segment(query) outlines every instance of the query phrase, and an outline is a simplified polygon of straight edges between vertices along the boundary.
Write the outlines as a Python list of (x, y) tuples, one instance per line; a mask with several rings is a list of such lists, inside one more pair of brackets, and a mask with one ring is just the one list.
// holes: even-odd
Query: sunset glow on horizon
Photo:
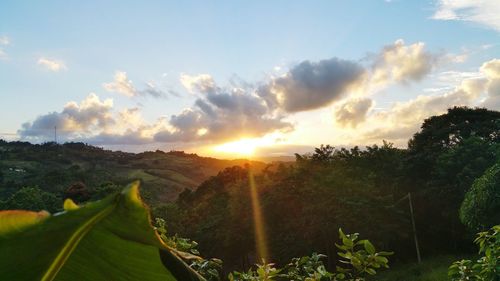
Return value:
[[(313, 148), (323, 144), (346, 147), (380, 144), (383, 139), (403, 149), (425, 118), (444, 113), (453, 106), (483, 107), (494, 110), (500, 109), (497, 87), (500, 65), (498, 37), (500, 21), (490, 15), (500, 14), (499, 6), (490, 0), (488, 6), (469, 0), (456, 5), (449, 1), (345, 1), (295, 2), (286, 9), (279, 2), (255, 1), (242, 5), (220, 0), (217, 5), (189, 0), (181, 3), (155, 2), (148, 5), (125, 5), (117, 0), (103, 2), (86, 1), (73, 4), (71, 9), (64, 9), (55, 1), (32, 2), (29, 9), (15, 1), (0, 4), (0, 93), (4, 102), (0, 127), (0, 139), (38, 143), (53, 141), (57, 127), (57, 142), (82, 142), (114, 150), (137, 152), (152, 150), (185, 150), (223, 158), (250, 157), (258, 154), (294, 156), (298, 148)], [(149, 15), (138, 21), (130, 21), (130, 13)]]

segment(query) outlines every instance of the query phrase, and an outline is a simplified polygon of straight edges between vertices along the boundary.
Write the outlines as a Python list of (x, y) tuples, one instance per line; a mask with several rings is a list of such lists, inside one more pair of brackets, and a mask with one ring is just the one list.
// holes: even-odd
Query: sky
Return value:
[(415, 1), (395, 0), (333, 1), (25, 1), (0, 1), (0, 138), (38, 143), (52, 141), (57, 127), (57, 142), (80, 141), (111, 149), (138, 152), (148, 150), (181, 150), (224, 158), (247, 156), (280, 156), (306, 152), (323, 143), (343, 147), (379, 144), (384, 140), (403, 148), (427, 116), (445, 113), (452, 106), (484, 107), (500, 111), (500, 3), (496, 0), (458, 0)]

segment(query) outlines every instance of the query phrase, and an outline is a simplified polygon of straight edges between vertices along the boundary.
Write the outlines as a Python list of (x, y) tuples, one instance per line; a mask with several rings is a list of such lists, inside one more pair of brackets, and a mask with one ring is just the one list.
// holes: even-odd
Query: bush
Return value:
[(43, 191), (37, 187), (23, 187), (15, 193), (3, 203), (1, 207), (2, 209), (21, 210), (31, 210), (35, 211), (46, 210), (52, 212), (59, 211), (61, 204), (61, 199), (51, 193)]
[(468, 228), (475, 230), (482, 230), (487, 229), (500, 222), (500, 164), (496, 164), (485, 172), (483, 176), (474, 181), (474, 183), (471, 189), (466, 195), (460, 209), (460, 219)]
[(275, 268), (273, 264), (265, 263), (257, 265), (255, 270), (250, 269), (246, 272), (233, 272), (228, 277), (230, 281), (257, 281), (280, 280), (333, 281), (341, 280), (350, 281), (364, 281), (368, 275), (375, 275), (380, 268), (388, 268), (388, 259), (385, 257), (394, 253), (390, 252), (376, 252), (375, 248), (369, 240), (358, 240), (359, 233), (345, 235), (340, 228), (339, 232), (342, 243), (341, 245), (336, 244), (336, 247), (340, 250), (339, 255), (341, 258), (340, 263), (345, 264), (342, 267), (338, 266), (336, 272), (328, 272), (325, 267), (321, 259), (327, 256), (315, 254), (309, 257), (294, 258), (291, 263), (282, 268)]
[(500, 225), (496, 225), (486, 232), (480, 232), (474, 242), (479, 246), (479, 252), (482, 256), (477, 261), (463, 260), (454, 262), (449, 268), (448, 274), (452, 281), (500, 281)]

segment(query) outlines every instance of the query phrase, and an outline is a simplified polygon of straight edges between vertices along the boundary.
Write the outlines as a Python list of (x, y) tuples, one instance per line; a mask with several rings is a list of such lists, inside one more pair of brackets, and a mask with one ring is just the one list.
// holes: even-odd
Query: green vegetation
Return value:
[[(141, 194), (151, 206), (158, 234), (166, 246), (177, 250), (188, 265), (209, 280), (223, 280), (226, 275), (231, 280), (355, 280), (418, 281), (445, 280), (451, 261), (474, 255), (472, 240), (475, 231), (483, 231), (499, 223), (500, 112), (456, 107), (441, 115), (425, 120), (420, 130), (409, 141), (408, 149), (397, 148), (388, 142), (363, 148), (339, 149), (323, 144), (308, 155), (296, 155), (296, 161), (270, 164), (222, 161), (176, 152), (149, 152), (138, 154), (106, 151), (81, 144), (54, 144), (34, 145), (22, 143), (0, 143), (0, 207), (57, 211), (66, 197), (80, 204), (118, 192), (126, 181), (139, 177), (145, 185)], [(479, 240), (481, 258), (475, 262), (468, 260), (458, 262), (451, 268), (459, 270), (449, 275), (456, 280), (473, 273), (471, 280), (492, 280), (481, 276), (477, 268), (498, 274), (498, 265), (492, 262), (498, 255), (498, 229), (494, 228)], [(374, 248), (396, 250), (391, 260), (395, 270), (378, 272), (387, 265), (386, 253), (377, 253)], [(258, 243), (266, 243), (268, 254), (263, 264), (256, 248)], [(350, 233), (361, 233), (372, 241), (358, 240), (357, 234), (344, 235), (340, 228)], [(256, 242), (257, 227), (268, 239)], [(416, 264), (416, 242), (424, 263)], [(256, 209), (263, 217), (262, 223), (255, 220)], [(251, 194), (258, 195), (259, 203), (253, 202)], [(217, 258), (202, 259), (200, 255)], [(376, 273), (376, 279), (366, 277)], [(415, 221), (416, 233), (411, 225)], [(410, 212), (410, 201), (414, 212)]]
[[(255, 173), (254, 180), (261, 202), (261, 211), (264, 216), (268, 247), (274, 262), (281, 267), (293, 258), (308, 255), (312, 252), (323, 253), (329, 257), (325, 260), (325, 268), (332, 269), (338, 265), (334, 243), (338, 239), (337, 230), (341, 228), (351, 232), (361, 233), (372, 240), (378, 248), (397, 249), (393, 258), (396, 264), (412, 263), (416, 261), (414, 236), (407, 199), (401, 200), (411, 193), (420, 251), (424, 260), (443, 255), (464, 256), (473, 253), (471, 238), (475, 230), (466, 228), (459, 219), (460, 206), (476, 179), (482, 177), (489, 168), (500, 162), (500, 113), (481, 109), (453, 108), (446, 114), (426, 119), (421, 129), (410, 141), (410, 149), (399, 149), (388, 143), (364, 148), (336, 149), (328, 145), (317, 147), (313, 153), (305, 155), (296, 155), (296, 162), (270, 165), (259, 174)], [(250, 167), (233, 167), (224, 170), (202, 183), (196, 190), (183, 192), (175, 202), (154, 208), (155, 216), (164, 217), (170, 232), (199, 241), (201, 253), (225, 260), (224, 269), (226, 273), (236, 269), (247, 268), (260, 261), (256, 258), (252, 204), (250, 197)], [(499, 223), (497, 216), (489, 216), (493, 223)], [(493, 203), (499, 200), (488, 196)]]
[(481, 256), (477, 261), (465, 260), (457, 261), (452, 264), (449, 269), (449, 275), (452, 281), (496, 281), (500, 280), (500, 225), (496, 225), (487, 231), (478, 233), (477, 237), (474, 242), (479, 246), (479, 253)]
[(494, 225), (500, 221), (500, 164), (497, 164), (485, 172), (485, 174), (476, 180), (472, 186), (471, 190), (467, 193), (460, 209), (460, 218), (464, 224), (473, 229), (481, 230), (486, 229)]
[[(178, 252), (171, 250), (159, 239), (149, 222), (149, 214), (138, 196), (138, 183), (136, 182), (121, 192), (100, 201), (87, 204), (80, 209), (73, 203), (64, 204), (68, 208), (65, 213), (37, 220), (38, 214), (27, 211), (8, 211), (0, 212), (3, 226), (0, 233), (0, 280), (111, 280), (203, 280), (200, 276), (186, 265), (178, 256)], [(22, 228), (15, 222), (19, 216), (25, 218)], [(5, 216), (12, 223), (4, 224)]]
[(346, 235), (339, 229), (339, 234), (342, 244), (335, 246), (340, 250), (339, 255), (342, 259), (339, 261), (344, 265), (336, 267), (336, 272), (329, 272), (325, 267), (321, 259), (327, 256), (315, 254), (299, 258), (295, 258), (288, 264), (282, 268), (275, 268), (273, 264), (258, 264), (256, 269), (250, 269), (245, 272), (231, 272), (227, 278), (231, 281), (245, 281), (292, 280), (325, 281), (329, 280), (362, 281), (366, 280), (366, 276), (374, 276), (380, 268), (388, 268), (388, 259), (385, 257), (394, 254), (389, 252), (377, 252), (369, 240), (358, 240), (358, 234), (350, 234)]
[(371, 280), (382, 281), (443, 281), (448, 280), (448, 269), (451, 263), (457, 259), (457, 256), (446, 255), (444, 256), (438, 256), (426, 259), (420, 264), (413, 262), (393, 266), (390, 270), (383, 271)]
[[(7, 142), (0, 140), (0, 209), (10, 209), (17, 208), (21, 209), (38, 210), (44, 209), (53, 212), (60, 210), (63, 200), (69, 197), (78, 202), (99, 199), (117, 190), (131, 181), (139, 179), (142, 183), (142, 197), (150, 204), (154, 206), (176, 199), (179, 194), (186, 189), (194, 189), (208, 177), (214, 175), (223, 168), (250, 163), (260, 169), (265, 165), (259, 162), (250, 162), (246, 160), (222, 160), (198, 156), (194, 154), (187, 154), (179, 151), (165, 152), (160, 151), (135, 154), (117, 151), (113, 152), (81, 143), (67, 143), (63, 144), (49, 143), (38, 145), (22, 142)], [(68, 194), (68, 190), (76, 185), (80, 186), (79, 193)]]

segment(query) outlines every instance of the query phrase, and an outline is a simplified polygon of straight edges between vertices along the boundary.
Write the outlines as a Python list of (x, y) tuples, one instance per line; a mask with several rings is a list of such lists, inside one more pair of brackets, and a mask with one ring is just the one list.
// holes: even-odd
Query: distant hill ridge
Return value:
[(179, 151), (164, 152), (159, 150), (134, 153), (107, 150), (87, 144), (78, 142), (72, 142), (61, 144), (50, 142), (42, 144), (34, 144), (19, 141), (11, 142), (0, 140), (0, 200), (5, 200), (21, 188), (27, 186), (36, 186), (45, 191), (63, 196), (70, 186), (76, 182), (81, 182), (88, 190), (90, 196), (98, 196), (103, 186), (122, 185), (139, 178), (142, 182), (142, 195), (148, 203), (155, 204), (175, 200), (184, 189), (196, 189), (202, 182), (225, 168), (233, 166), (251, 165), (259, 171), (267, 165), (262, 162), (243, 159), (226, 160), (200, 156)]

